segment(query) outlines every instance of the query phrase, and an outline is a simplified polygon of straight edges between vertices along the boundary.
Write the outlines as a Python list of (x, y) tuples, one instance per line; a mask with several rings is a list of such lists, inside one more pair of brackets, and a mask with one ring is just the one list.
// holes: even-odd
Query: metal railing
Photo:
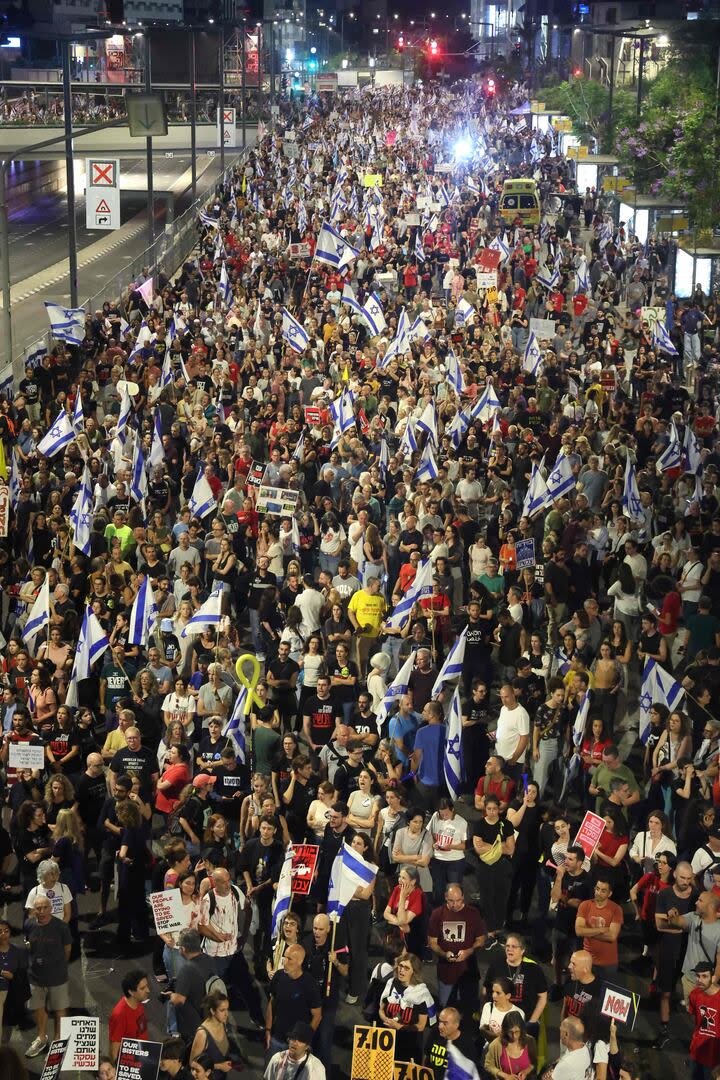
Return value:
[[(116, 275), (105, 282), (99, 291), (86, 299), (80, 304), (88, 314), (101, 309), (105, 302), (117, 304), (124, 310), (132, 285), (142, 277), (162, 273), (168, 276), (174, 275), (198, 243), (198, 211), (203, 209), (215, 189), (229, 177), (235, 167), (241, 162), (247, 151), (241, 150), (233, 155), (234, 159), (183, 214), (165, 227), (165, 231), (149, 246), (130, 261)], [(23, 346), (15, 350), (13, 367), (18, 370), (19, 365), (34, 361), (39, 355), (50, 351), (57, 341), (49, 328), (45, 333), (27, 338)], [(0, 389), (4, 383), (2, 371), (0, 375)], [(226, 149), (226, 158), (234, 152)]]

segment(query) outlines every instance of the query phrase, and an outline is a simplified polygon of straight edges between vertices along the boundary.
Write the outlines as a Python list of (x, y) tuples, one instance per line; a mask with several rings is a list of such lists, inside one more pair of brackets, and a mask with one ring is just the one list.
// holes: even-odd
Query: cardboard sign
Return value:
[(160, 1059), (163, 1043), (124, 1038), (121, 1042), (116, 1068), (116, 1080), (157, 1080), (160, 1066)]
[(591, 858), (605, 828), (605, 822), (603, 818), (591, 811), (587, 811), (584, 817), (581, 825), (573, 842), (573, 845), (580, 845), (585, 852), (587, 859)]
[(383, 183), (383, 175), (379, 173), (374, 174), (364, 174), (362, 181), (362, 185), (367, 188), (382, 187)]
[(68, 1043), (66, 1039), (54, 1040), (50, 1045), (40, 1080), (57, 1080), (61, 1072)]
[(353, 1049), (351, 1069), (351, 1080), (394, 1080), (395, 1039), (396, 1034), (394, 1029), (355, 1025), (353, 1033)]
[(43, 745), (37, 745), (22, 742), (24, 743), (10, 743), (9, 748), (9, 764), (11, 768), (20, 769), (40, 770), (44, 769), (45, 763), (45, 749)]
[(556, 334), (556, 325), (553, 319), (547, 319), (531, 318), (529, 321), (529, 332), (534, 333), (538, 341), (549, 341), (553, 340)]
[(600, 1011), (601, 1015), (634, 1028), (639, 1008), (640, 996), (622, 987), (607, 983), (603, 987), (602, 1003)]
[(311, 426), (321, 426), (322, 422), (322, 410), (317, 406), (304, 406), (304, 417), (307, 424)]
[(486, 247), (479, 252), (479, 259), (478, 266), (485, 272), (497, 271), (500, 263), (501, 256), (501, 252), (493, 248)]
[(489, 304), (496, 304), (499, 299), (499, 294), (497, 288), (489, 288), (486, 292), (486, 299)]
[(100, 1021), (98, 1017), (90, 1016), (72, 1016), (60, 1018), (60, 1033), (62, 1038), (68, 1042), (64, 1065), (64, 1071), (96, 1071), (99, 1067), (99, 1053)]
[(414, 1062), (403, 1062), (395, 1061), (394, 1066), (394, 1080), (434, 1080), (434, 1069), (429, 1066), (418, 1065)]
[(497, 286), (497, 271), (491, 271), (477, 270), (477, 287), (480, 289), (496, 290)]
[(311, 254), (311, 248), (309, 243), (304, 242), (302, 243), (291, 243), (288, 250), (291, 257), (296, 258), (309, 258)]
[(641, 307), (641, 320), (647, 323), (650, 329), (654, 330), (656, 323), (660, 322), (663, 323), (665, 319), (665, 310), (663, 307), (652, 306), (648, 307)]
[(262, 484), (262, 480), (265, 472), (265, 463), (253, 461), (250, 468), (247, 478), (247, 485), (259, 488)]
[(149, 899), (151, 904), (157, 934), (177, 933), (186, 926), (183, 917), (180, 888), (176, 888), (150, 894)]
[(291, 892), (297, 895), (309, 895), (319, 854), (319, 846), (307, 844), (294, 844), (291, 867)]
[(534, 567), (536, 562), (535, 551), (535, 542), (534, 538), (517, 541), (515, 546), (516, 556), (516, 565), (518, 570)]
[(300, 492), (271, 486), (263, 485), (259, 487), (256, 508), (259, 513), (268, 513), (283, 516), (292, 516), (296, 510)]
[(614, 372), (608, 369), (603, 369), (600, 373), (600, 386), (607, 391), (613, 391), (616, 387), (616, 376)]

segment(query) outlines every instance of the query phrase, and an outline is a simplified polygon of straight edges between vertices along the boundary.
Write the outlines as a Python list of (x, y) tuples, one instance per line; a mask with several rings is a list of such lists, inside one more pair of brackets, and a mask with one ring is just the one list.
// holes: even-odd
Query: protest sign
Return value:
[(247, 476), (247, 485), (259, 488), (262, 484), (262, 480), (265, 472), (266, 466), (263, 462), (259, 462), (253, 461)]
[(317, 406), (304, 406), (304, 414), (306, 423), (311, 426), (320, 426), (322, 422), (322, 410)]
[(40, 1080), (58, 1080), (62, 1067), (68, 1043), (66, 1039), (54, 1040), (50, 1045)]
[(268, 513), (283, 516), (290, 516), (295, 513), (299, 496), (299, 492), (287, 489), (263, 485), (258, 490), (256, 508), (259, 513)]
[(183, 918), (183, 907), (179, 887), (161, 892), (152, 893), (149, 897), (153, 914), (157, 934), (166, 934), (179, 932), (186, 924)]
[(433, 1068), (429, 1066), (418, 1065), (414, 1062), (409, 1062), (395, 1061), (394, 1066), (394, 1080), (434, 1080), (435, 1073)]
[(480, 289), (496, 289), (497, 285), (497, 271), (491, 271), (477, 270), (477, 287)]
[(67, 1048), (62, 1071), (96, 1071), (99, 1067), (99, 1054), (100, 1022), (99, 1018), (94, 1016), (67, 1016), (60, 1019), (60, 1034), (62, 1039), (67, 1041)]
[(309, 894), (319, 853), (319, 846), (307, 844), (294, 844), (291, 867), (291, 889), (294, 894), (301, 895)]
[(395, 1030), (385, 1028), (356, 1025), (353, 1032), (353, 1048), (351, 1070), (351, 1080), (393, 1080), (395, 1051)]
[(605, 828), (605, 822), (603, 818), (593, 812), (587, 811), (572, 845), (580, 845), (585, 852), (587, 859), (591, 858)]
[(535, 553), (535, 542), (534, 538), (530, 538), (523, 540), (517, 541), (515, 546), (516, 554), (516, 566), (518, 570), (534, 567), (536, 562)]
[(639, 1006), (640, 996), (625, 988), (607, 983), (603, 985), (603, 993), (600, 1014), (604, 1016), (626, 1025), (632, 1029), (636, 1022)]
[(160, 1057), (163, 1043), (125, 1038), (121, 1041), (116, 1067), (116, 1080), (157, 1080), (160, 1064)]
[(43, 770), (45, 766), (45, 749), (42, 744), (38, 745), (26, 742), (9, 743), (9, 764), (11, 768), (20, 769)]
[(529, 323), (529, 329), (530, 333), (534, 333), (538, 341), (549, 341), (553, 340), (556, 334), (556, 325), (553, 319), (548, 319), (530, 318)]

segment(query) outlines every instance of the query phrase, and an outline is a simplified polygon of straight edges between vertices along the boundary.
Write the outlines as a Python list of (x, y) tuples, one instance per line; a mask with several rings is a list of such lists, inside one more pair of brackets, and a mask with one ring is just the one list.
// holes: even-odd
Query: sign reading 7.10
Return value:
[(353, 1034), (353, 1051), (351, 1069), (351, 1080), (393, 1080), (394, 1074), (395, 1044), (395, 1031), (391, 1029), (356, 1025)]

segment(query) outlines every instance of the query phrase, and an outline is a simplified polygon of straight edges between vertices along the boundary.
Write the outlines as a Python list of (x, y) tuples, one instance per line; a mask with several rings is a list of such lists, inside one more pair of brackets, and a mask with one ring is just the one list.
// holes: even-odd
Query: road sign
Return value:
[(130, 137), (148, 137), (165, 136), (168, 132), (167, 115), (162, 95), (138, 93), (127, 95), (126, 102)]
[(235, 147), (237, 143), (236, 112), (236, 108), (224, 108), (222, 114), (222, 136), (221, 134), (220, 115), (218, 111), (217, 124), (217, 133), (218, 143), (222, 142), (225, 147)]
[(86, 229), (91, 230), (111, 231), (120, 227), (120, 159), (86, 159)]

